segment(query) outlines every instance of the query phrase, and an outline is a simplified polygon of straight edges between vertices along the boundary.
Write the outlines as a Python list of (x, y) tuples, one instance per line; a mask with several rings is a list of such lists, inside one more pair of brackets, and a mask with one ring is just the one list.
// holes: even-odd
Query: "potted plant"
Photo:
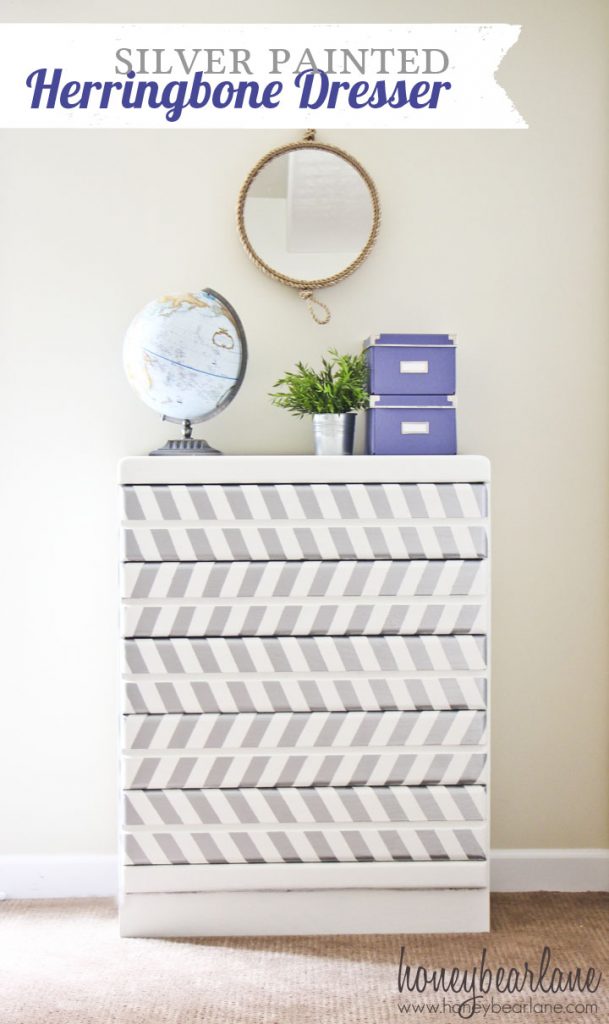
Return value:
[(318, 372), (302, 362), (297, 362), (295, 371), (285, 373), (283, 377), (276, 381), (270, 396), (274, 405), (286, 409), (299, 418), (309, 414), (313, 417), (315, 452), (319, 455), (353, 454), (355, 422), (357, 411), (368, 407), (367, 365), (364, 353), (355, 355), (338, 353), (336, 349), (330, 349), (327, 358), (322, 358), (322, 367)]

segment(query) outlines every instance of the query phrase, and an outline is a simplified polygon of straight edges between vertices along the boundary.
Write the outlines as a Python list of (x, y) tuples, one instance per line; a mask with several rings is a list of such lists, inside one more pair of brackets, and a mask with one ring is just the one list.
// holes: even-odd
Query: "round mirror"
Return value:
[(354, 271), (365, 259), (374, 243), (379, 224), (380, 208), (374, 183), (362, 166), (351, 156), (335, 147), (314, 141), (303, 141), (281, 147), (268, 153), (250, 172), (241, 190), (238, 206), (238, 226), (241, 239), (250, 257), (262, 270), (283, 283), (302, 290), (305, 298), (310, 298), (310, 290), (334, 284)]

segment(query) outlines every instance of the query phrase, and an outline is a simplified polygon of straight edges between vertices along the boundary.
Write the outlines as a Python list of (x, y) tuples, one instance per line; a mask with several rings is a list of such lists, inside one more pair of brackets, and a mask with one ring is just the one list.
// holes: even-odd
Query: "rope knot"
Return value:
[[(315, 296), (313, 290), (309, 289), (304, 289), (299, 292), (300, 297), (307, 303), (310, 314), (316, 323), (323, 325), (327, 324), (331, 319), (331, 315), (329, 307)], [(323, 312), (320, 318), (315, 307)]]

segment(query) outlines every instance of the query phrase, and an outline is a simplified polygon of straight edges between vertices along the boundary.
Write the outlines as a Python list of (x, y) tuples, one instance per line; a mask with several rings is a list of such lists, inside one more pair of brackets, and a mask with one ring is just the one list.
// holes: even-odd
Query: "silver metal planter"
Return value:
[(355, 412), (341, 414), (317, 414), (313, 416), (313, 424), (316, 455), (353, 455), (356, 416)]

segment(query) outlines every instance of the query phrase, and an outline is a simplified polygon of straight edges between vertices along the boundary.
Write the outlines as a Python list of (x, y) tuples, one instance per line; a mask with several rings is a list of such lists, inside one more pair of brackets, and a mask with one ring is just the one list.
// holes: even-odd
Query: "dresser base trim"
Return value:
[(154, 938), (265, 935), (400, 934), (484, 932), (490, 929), (489, 898), (486, 890), (346, 890), (201, 892), (185, 893), (130, 894), (123, 898), (120, 910), (120, 929), (122, 937), (149, 937)]
[(171, 865), (125, 866), (123, 870), (123, 889), (126, 894), (183, 893), (276, 890), (304, 890), (308, 891), (352, 889), (395, 890), (401, 891), (413, 889), (435, 890), (488, 888), (488, 863), (483, 861), (449, 862), (430, 862), (311, 864), (201, 865)]

